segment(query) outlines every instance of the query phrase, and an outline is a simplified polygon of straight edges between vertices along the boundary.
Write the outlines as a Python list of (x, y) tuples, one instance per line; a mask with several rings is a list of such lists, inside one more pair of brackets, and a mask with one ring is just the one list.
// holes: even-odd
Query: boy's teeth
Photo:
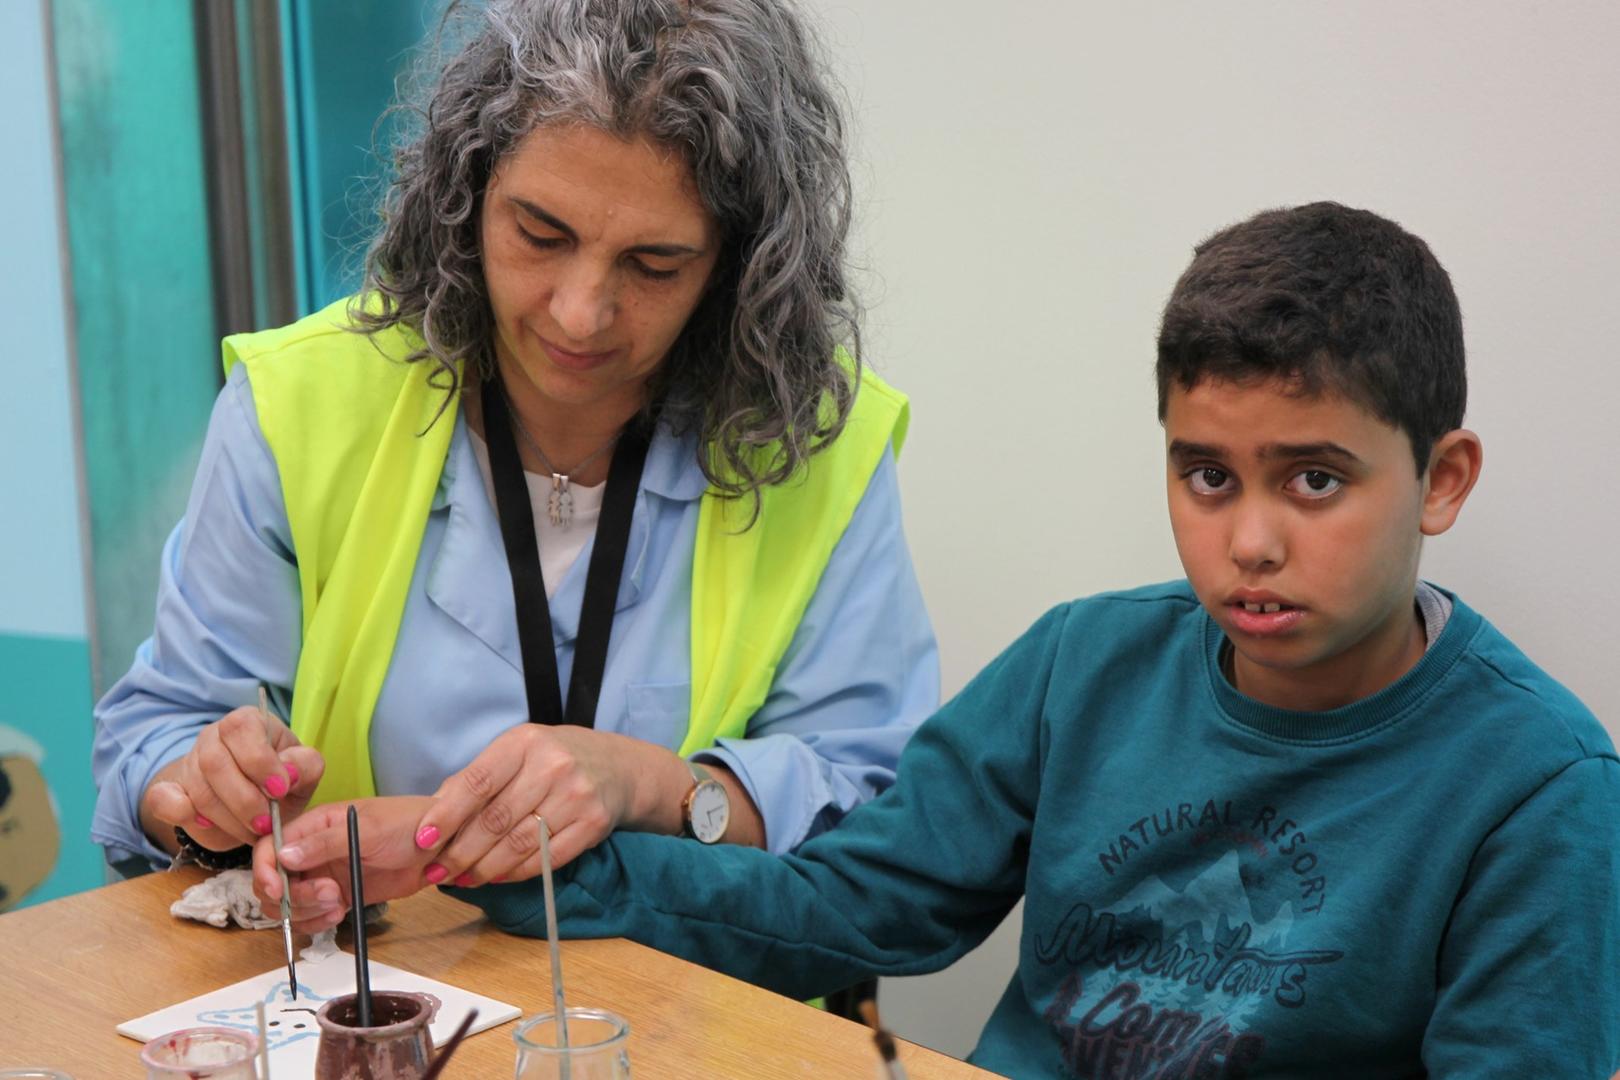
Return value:
[(1282, 604), (1274, 602), (1261, 604), (1261, 603), (1244, 602), (1243, 605), (1248, 612), (1255, 613), (1275, 613), (1280, 611)]

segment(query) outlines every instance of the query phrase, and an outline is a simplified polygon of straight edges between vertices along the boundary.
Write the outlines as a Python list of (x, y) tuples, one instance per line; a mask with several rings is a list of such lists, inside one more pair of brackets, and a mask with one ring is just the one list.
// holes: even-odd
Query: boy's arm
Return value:
[[(912, 974), (942, 969), (984, 939), (1021, 896), (1045, 741), (1041, 716), (1066, 610), (1049, 613), (919, 730), (901, 759), (896, 787), (851, 813), (839, 827), (808, 842), (795, 857), (730, 846), (711, 848), (673, 837), (620, 833), (573, 863), (558, 894), (559, 917), (566, 937), (624, 936), (792, 996), (809, 997), (878, 974)], [(511, 885), (450, 892), (483, 908), (502, 929), (539, 936), (546, 932), (538, 880)]]
[(1423, 1044), (1423, 1062), (1431, 1076), (1608, 1077), (1620, 1066), (1620, 762), (1609, 756), (1578, 760), (1545, 783), (1485, 840), (1476, 853), (1441, 947), (1437, 969), (1439, 994)]

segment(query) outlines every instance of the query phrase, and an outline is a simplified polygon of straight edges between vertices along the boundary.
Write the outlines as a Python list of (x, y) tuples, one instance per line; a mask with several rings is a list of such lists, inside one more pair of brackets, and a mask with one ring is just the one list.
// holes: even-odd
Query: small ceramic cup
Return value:
[(427, 1028), (441, 1007), (438, 999), (430, 994), (396, 991), (375, 991), (371, 994), (373, 1026), (358, 1028), (358, 1003), (354, 994), (334, 998), (323, 1004), (316, 1015), (320, 1031), (314, 1080), (418, 1080), (426, 1070), (431, 1057), (432, 1042)]

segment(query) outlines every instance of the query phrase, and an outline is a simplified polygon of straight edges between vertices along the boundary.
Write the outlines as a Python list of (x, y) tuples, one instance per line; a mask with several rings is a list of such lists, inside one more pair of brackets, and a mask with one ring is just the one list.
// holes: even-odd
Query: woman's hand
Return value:
[[(346, 802), (315, 806), (284, 827), (281, 861), (289, 874), (289, 891), (294, 929), (312, 934), (342, 922), (351, 904)], [(432, 801), (426, 796), (403, 796), (356, 800), (365, 901), (371, 903), (405, 897), (427, 885), (423, 869), (432, 856), (419, 850), (414, 843), (415, 826)], [(254, 849), (253, 888), (267, 917), (275, 917), (279, 909), (281, 889), (272, 837), (263, 837)]]
[(425, 871), (428, 883), (452, 882), (463, 887), (532, 877), (540, 873), (538, 813), (551, 829), (550, 855), (555, 868), (564, 865), (620, 827), (669, 833), (680, 831), (680, 802), (693, 783), (685, 763), (669, 750), (631, 737), (570, 725), (550, 726), (530, 723), (505, 731), (466, 767), (443, 782), (415, 831), (415, 846), (433, 859)]
[(318, 751), (302, 745), (283, 721), (252, 706), (237, 709), (202, 730), (190, 751), (160, 771), (144, 792), (139, 809), (144, 831), (169, 852), (177, 848), (170, 826), (181, 826), (199, 845), (214, 850), (225, 850), (253, 842), (270, 832), (269, 798), (281, 799), (284, 819), (301, 813), (324, 771), (324, 762)]

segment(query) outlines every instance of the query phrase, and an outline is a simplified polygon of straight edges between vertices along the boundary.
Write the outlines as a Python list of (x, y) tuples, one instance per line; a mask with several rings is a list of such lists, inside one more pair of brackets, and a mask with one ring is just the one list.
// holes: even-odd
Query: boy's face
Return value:
[(1206, 380), (1191, 389), (1171, 388), (1166, 404), (1169, 513), (1181, 561), (1199, 599), (1233, 644), (1233, 680), (1240, 690), (1272, 705), (1305, 710), (1329, 709), (1365, 697), (1399, 677), (1423, 654), (1424, 637), (1413, 610), (1428, 483), (1416, 473), (1407, 435), (1338, 395), (1300, 396), (1279, 380), (1238, 383)]

